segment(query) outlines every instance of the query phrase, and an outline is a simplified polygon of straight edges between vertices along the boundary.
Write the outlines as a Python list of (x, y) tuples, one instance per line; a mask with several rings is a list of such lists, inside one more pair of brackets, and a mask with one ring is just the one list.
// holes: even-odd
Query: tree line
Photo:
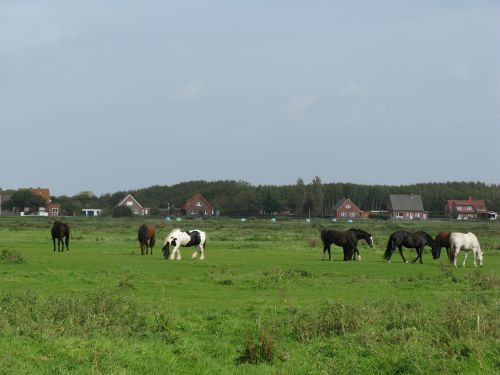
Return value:
[[(82, 192), (74, 196), (51, 196), (52, 202), (60, 203), (64, 215), (79, 215), (82, 208), (102, 208), (110, 215), (119, 202), (130, 192), (144, 207), (151, 208), (153, 215), (168, 209), (171, 214), (177, 212), (191, 196), (200, 192), (214, 205), (216, 210), (223, 216), (246, 216), (288, 214), (299, 216), (330, 216), (335, 203), (344, 198), (348, 198), (363, 211), (382, 211), (387, 209), (389, 194), (417, 194), (421, 195), (425, 210), (429, 211), (431, 216), (443, 216), (445, 203), (450, 199), (466, 199), (470, 197), (484, 200), (489, 210), (500, 211), (500, 185), (480, 182), (465, 182), (423, 183), (407, 185), (366, 185), (350, 183), (323, 183), (319, 177), (315, 177), (311, 182), (307, 183), (300, 177), (294, 185), (253, 185), (244, 181), (225, 180), (215, 181), (192, 181), (171, 185), (157, 185), (141, 189), (104, 194), (98, 197), (91, 192)], [(25, 207), (15, 191), (9, 201), (3, 204), (3, 210), (13, 206)], [(30, 201), (29, 207), (38, 203)], [(22, 193), (25, 200), (27, 193)]]

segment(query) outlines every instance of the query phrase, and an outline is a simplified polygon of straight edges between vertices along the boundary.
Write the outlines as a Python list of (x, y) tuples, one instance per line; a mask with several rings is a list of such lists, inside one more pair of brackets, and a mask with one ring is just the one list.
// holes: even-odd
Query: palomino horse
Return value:
[(434, 259), (439, 259), (440, 257), (442, 246), (443, 248), (444, 246), (447, 251), (448, 258), (449, 258), (451, 262), (450, 249), (450, 236), (452, 232), (446, 231), (442, 231), (437, 234), (435, 238), (435, 244), (432, 250), (433, 258)]
[(480, 247), (479, 242), (477, 238), (474, 234), (470, 232), (466, 234), (454, 232), (450, 236), (450, 258), (456, 268), (456, 261), (460, 250), (462, 249), (465, 251), (465, 255), (463, 263), (463, 267), (465, 267), (468, 251), (472, 250), (473, 254), (474, 266), (477, 267), (476, 260), (477, 259), (481, 267), (483, 266), (483, 254)]
[(404, 262), (408, 263), (403, 254), (402, 247), (415, 248), (417, 252), (417, 257), (411, 262), (414, 263), (419, 259), (422, 264), (422, 256), (423, 250), (426, 245), (430, 246), (432, 249), (434, 246), (434, 241), (430, 235), (422, 231), (418, 231), (413, 233), (405, 231), (398, 231), (391, 234), (388, 243), (384, 256), (385, 260), (390, 261), (392, 254), (397, 247), (401, 256)]
[(343, 248), (344, 256), (344, 261), (352, 260), (357, 252), (358, 260), (361, 260), (357, 246), (357, 244), (360, 239), (364, 239), (370, 247), (373, 247), (373, 238), (371, 234), (359, 229), (351, 229), (344, 231), (339, 231), (328, 229), (321, 230), (321, 237), (324, 247), (322, 260), (325, 259), (326, 252), (328, 252), (329, 260), (331, 260), (331, 245), (334, 244)]
[[(66, 250), (69, 251), (69, 244), (70, 230), (68, 225), (59, 221), (55, 221), (51, 229), (51, 234), (53, 242), (53, 250), (55, 253), (56, 249), (55, 240), (58, 239), (58, 251), (64, 252), (64, 245), (66, 245)], [(62, 245), (62, 251), (61, 248), (61, 243)]]
[[(204, 250), (206, 243), (206, 233), (202, 231), (198, 230), (183, 231), (179, 229), (173, 229), (170, 233), (165, 239), (163, 245), (163, 253), (164, 259), (174, 259), (181, 260), (181, 255), (179, 249), (181, 246), (186, 247), (196, 246), (196, 249), (192, 255), (192, 259), (195, 259), (199, 252), (201, 255), (199, 259), (202, 260), (204, 259)], [(174, 247), (170, 255), (170, 245), (174, 246)]]
[(141, 255), (148, 254), (148, 248), (152, 249), (151, 250), (151, 256), (153, 253), (153, 249), (155, 242), (155, 227), (150, 224), (144, 224), (139, 227), (138, 233), (138, 240), (140, 244)]

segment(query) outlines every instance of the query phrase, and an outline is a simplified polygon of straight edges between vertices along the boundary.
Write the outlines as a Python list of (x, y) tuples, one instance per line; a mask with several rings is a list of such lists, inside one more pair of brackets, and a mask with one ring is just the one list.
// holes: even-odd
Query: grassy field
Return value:
[[(90, 373), (115, 374), (160, 373), (232, 374), (443, 373), (500, 373), (500, 334), (498, 293), (500, 282), (500, 224), (492, 222), (434, 222), (405, 224), (386, 222), (368, 222), (354, 225), (374, 234), (375, 246), (372, 250), (360, 241), (361, 262), (342, 262), (341, 249), (334, 247), (331, 261), (322, 261), (322, 248), (319, 238), (319, 228), (347, 229), (352, 226), (342, 223), (256, 220), (186, 220), (177, 224), (152, 219), (159, 233), (153, 256), (140, 256), (136, 230), (143, 221), (139, 219), (96, 219), (68, 218), (72, 233), (69, 252), (53, 253), (49, 221), (45, 218), (2, 218), (0, 222), (0, 373)], [(429, 248), (425, 251), (422, 264), (404, 264), (398, 253), (394, 253), (391, 265), (381, 260), (389, 234), (398, 229), (425, 230), (434, 237), (441, 229), (477, 233), (484, 252), (484, 268), (475, 269), (470, 255), (465, 269), (450, 267), (447, 259), (433, 260)], [(182, 261), (163, 261), (160, 250), (163, 239), (175, 226), (205, 230), (209, 236), (205, 261), (190, 261), (191, 249), (182, 249)], [(412, 260), (415, 256), (415, 251), (404, 250)]]

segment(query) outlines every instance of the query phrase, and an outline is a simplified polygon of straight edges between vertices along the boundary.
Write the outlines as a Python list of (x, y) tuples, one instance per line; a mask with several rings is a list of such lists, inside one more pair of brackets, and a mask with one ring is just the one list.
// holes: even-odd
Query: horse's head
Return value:
[(169, 259), (170, 253), (170, 245), (172, 245), (175, 247), (177, 243), (177, 238), (173, 236), (171, 236), (167, 238), (164, 245), (162, 249), (163, 251), (163, 255), (164, 259)]
[(370, 248), (372, 248), (374, 245), (373, 236), (370, 234), (368, 238), (367, 237), (366, 241)]
[(440, 257), (441, 250), (441, 246), (437, 243), (439, 242), (434, 242), (434, 243), (432, 247), (432, 253), (433, 259), (439, 259)]

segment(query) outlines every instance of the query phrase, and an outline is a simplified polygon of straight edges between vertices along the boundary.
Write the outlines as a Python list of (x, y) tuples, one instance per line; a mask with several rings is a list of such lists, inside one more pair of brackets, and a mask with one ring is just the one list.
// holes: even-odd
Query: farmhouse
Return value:
[(445, 206), (444, 211), (447, 216), (457, 219), (462, 220), (484, 218), (488, 217), (489, 213), (484, 200), (473, 200), (471, 196), (466, 200), (448, 200)]
[(363, 212), (348, 198), (344, 198), (337, 202), (334, 206), (332, 210), (333, 212), (333, 216), (338, 219), (351, 219), (358, 220), (363, 218)]
[(427, 220), (428, 216), (428, 212), (424, 210), (422, 200), (420, 195), (401, 195), (391, 194), (389, 197), (388, 208), (389, 218), (399, 220)]
[(139, 215), (143, 216), (145, 215), (149, 215), (151, 209), (142, 207), (142, 205), (130, 194), (129, 194), (123, 198), (118, 204), (117, 206), (124, 206), (129, 207), (134, 215)]
[(195, 194), (195, 195), (188, 199), (182, 208), (183, 211), (188, 215), (214, 215), (215, 211), (214, 207), (203, 195), (199, 194)]

